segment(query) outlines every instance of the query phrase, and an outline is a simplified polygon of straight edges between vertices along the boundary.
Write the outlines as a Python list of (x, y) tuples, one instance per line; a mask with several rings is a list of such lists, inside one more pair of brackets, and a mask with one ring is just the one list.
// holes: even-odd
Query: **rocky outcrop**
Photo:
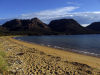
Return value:
[(76, 20), (70, 19), (61, 19), (59, 20), (54, 20), (50, 22), (49, 26), (53, 31), (60, 32), (67, 34), (83, 34), (87, 33), (88, 30), (80, 25), (80, 24), (75, 21)]
[(46, 24), (41, 21), (37, 18), (32, 18), (34, 19), (23, 19), (25, 20), (21, 19), (14, 19), (10, 21), (9, 21), (2, 25), (2, 27), (6, 28), (9, 32), (8, 33), (8, 34), (13, 35), (47, 35), (54, 34)]
[(16, 19), (9, 21), (4, 24), (3, 23), (3, 27), (5, 27), (12, 31), (24, 30), (28, 30), (41, 29), (49, 29), (48, 26), (37, 18), (33, 18), (33, 19), (28, 20), (30, 19), (24, 20)]

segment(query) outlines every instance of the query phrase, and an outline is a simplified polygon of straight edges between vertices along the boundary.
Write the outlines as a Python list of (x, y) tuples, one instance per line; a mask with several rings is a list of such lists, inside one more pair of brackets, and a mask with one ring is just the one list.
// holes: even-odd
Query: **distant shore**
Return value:
[(68, 51), (64, 51), (59, 49), (51, 48), (52, 47), (41, 46), (37, 44), (28, 43), (26, 42), (14, 39), (8, 36), (9, 37), (0, 37), (1, 44), (3, 45), (4, 49), (4, 50), (7, 54), (8, 57), (7, 58), (11, 68), (9, 70), (11, 74), (12, 72), (12, 75), (25, 75), (23, 74), (27, 75), (31, 74), (35, 75), (33, 74), (39, 75), (37, 74), (45, 75), (43, 74), (47, 75), (49, 74), (52, 75), (74, 75), (72, 74), (76, 75), (80, 75), (78, 74), (85, 75), (99, 75), (100, 73), (100, 58), (95, 57), (91, 56), (84, 55)]

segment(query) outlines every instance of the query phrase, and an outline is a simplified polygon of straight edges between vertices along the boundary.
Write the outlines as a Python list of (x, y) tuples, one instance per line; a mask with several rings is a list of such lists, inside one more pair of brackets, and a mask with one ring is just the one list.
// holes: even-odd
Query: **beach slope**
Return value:
[(10, 37), (0, 37), (0, 44), (4, 45), (2, 46), (4, 50), (7, 54), (7, 59), (9, 66), (10, 66), (8, 70), (9, 74), (10, 75), (100, 75), (100, 58), (79, 54), (73, 52), (65, 51), (44, 46), (36, 45), (38, 44), (33, 44), (17, 40)]

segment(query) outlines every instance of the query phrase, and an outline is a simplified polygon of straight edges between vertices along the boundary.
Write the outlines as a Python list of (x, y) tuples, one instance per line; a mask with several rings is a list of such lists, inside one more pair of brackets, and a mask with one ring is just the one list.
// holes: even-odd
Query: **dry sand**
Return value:
[(2, 44), (5, 52), (7, 53), (7, 58), (9, 65), (10, 66), (8, 70), (9, 74), (10, 75), (100, 75), (100, 58), (95, 58), (97, 57), (90, 56), (74, 53), (75, 52), (64, 51), (57, 49), (52, 48), (38, 45), (16, 40), (11, 38), (12, 37), (0, 37), (0, 44)]

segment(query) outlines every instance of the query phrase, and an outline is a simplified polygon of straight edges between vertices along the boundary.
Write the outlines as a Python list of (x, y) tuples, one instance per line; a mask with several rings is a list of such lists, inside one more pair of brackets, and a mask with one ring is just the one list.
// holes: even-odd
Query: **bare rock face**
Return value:
[(97, 31), (100, 31), (100, 22), (95, 22), (93, 23), (86, 27), (89, 29)]
[(49, 26), (53, 31), (66, 33), (67, 34), (83, 34), (87, 32), (87, 30), (74, 20), (72, 19), (62, 19), (58, 20), (55, 20), (51, 21), (51, 24), (50, 22)]
[(36, 27), (48, 29), (48, 28), (47, 24), (43, 23), (42, 21), (37, 18), (33, 18), (32, 20), (31, 18), (31, 25), (30, 23), (29, 28), (33, 28)]
[(40, 29), (48, 29), (48, 26), (37, 18), (32, 18), (34, 19), (29, 20), (31, 19), (24, 20), (16, 19), (9, 21), (4, 24), (3, 23), (3, 27), (5, 27), (12, 31), (23, 30), (27, 30)]

